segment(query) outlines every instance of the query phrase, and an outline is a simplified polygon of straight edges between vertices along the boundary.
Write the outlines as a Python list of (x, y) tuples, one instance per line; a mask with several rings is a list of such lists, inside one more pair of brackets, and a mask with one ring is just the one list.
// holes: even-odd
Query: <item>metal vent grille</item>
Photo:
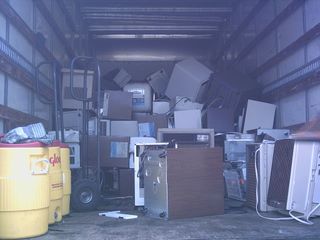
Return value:
[(282, 140), (276, 141), (274, 150), (273, 161), (270, 179), (270, 183), (269, 188), (267, 201), (269, 205), (276, 208), (285, 209), (287, 200), (290, 178), (294, 145), (294, 140), (289, 139)]
[[(249, 207), (255, 208), (256, 206), (256, 184), (255, 165), (255, 152), (258, 147), (255, 145), (247, 145), (247, 186), (246, 205)], [(257, 157), (259, 158), (259, 154)], [(259, 161), (257, 161), (258, 163), (259, 164)], [(258, 167), (259, 170), (259, 165)]]

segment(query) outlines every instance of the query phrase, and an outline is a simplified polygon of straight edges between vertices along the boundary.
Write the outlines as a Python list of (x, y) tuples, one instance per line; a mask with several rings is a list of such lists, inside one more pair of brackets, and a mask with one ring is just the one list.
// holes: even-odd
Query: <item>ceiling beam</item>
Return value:
[(142, 31), (148, 32), (149, 31), (201, 31), (218, 31), (218, 28), (215, 26), (192, 25), (183, 25), (179, 26), (173, 25), (157, 25), (159, 26), (151, 25), (92, 25), (94, 26), (89, 26), (88, 30), (92, 32), (106, 32), (110, 31), (111, 32)]
[(229, 7), (82, 7), (81, 12), (85, 14), (86, 13), (195, 13), (199, 14), (204, 13), (229, 13), (233, 10)]
[(95, 39), (211, 39), (217, 35), (209, 34), (104, 34), (102, 35), (93, 35), (92, 38)]
[(111, 0), (106, 1), (104, 0), (77, 0), (79, 1), (81, 6), (84, 7), (140, 7), (166, 7), (164, 6), (171, 7), (196, 7), (200, 6), (211, 7), (227, 7), (231, 6), (234, 1), (232, 0), (195, 0), (183, 0), (181, 1), (163, 0), (152, 1), (148, 0), (115, 0), (117, 1)]

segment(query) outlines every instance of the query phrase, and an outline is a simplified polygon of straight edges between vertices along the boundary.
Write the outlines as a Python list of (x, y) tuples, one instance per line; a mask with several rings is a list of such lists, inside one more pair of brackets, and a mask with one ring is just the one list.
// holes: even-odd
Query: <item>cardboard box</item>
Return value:
[[(100, 145), (101, 163), (101, 167), (112, 167), (125, 168), (129, 168), (129, 151), (130, 137), (117, 137), (111, 136), (113, 137), (100, 137)], [(94, 136), (89, 136), (88, 147), (89, 154), (88, 159), (90, 166), (96, 166), (97, 162), (97, 138)]]
[(111, 121), (111, 136), (122, 136), (127, 137), (125, 136), (132, 137), (137, 137), (138, 135), (138, 122), (136, 121)]
[(132, 78), (132, 77), (126, 70), (121, 68), (114, 78), (113, 81), (121, 88), (123, 88)]
[(168, 102), (153, 102), (153, 114), (167, 114), (170, 110), (170, 103)]
[[(83, 70), (75, 69), (74, 72), (73, 86), (75, 94), (77, 97), (86, 98), (91, 98), (93, 94), (93, 86), (94, 72), (92, 71), (87, 71), (87, 84), (88, 85), (84, 86), (84, 81), (85, 71)], [(66, 109), (82, 109), (82, 102), (75, 99), (73, 97), (71, 94), (70, 83), (70, 69), (63, 69), (61, 70), (62, 74), (62, 94), (63, 108)], [(83, 88), (86, 87), (86, 96), (83, 96)]]
[(201, 111), (197, 109), (198, 110), (193, 110), (175, 111), (174, 114), (174, 118), (175, 128), (192, 129), (197, 129), (202, 128), (202, 122)]
[[(168, 122), (167, 115), (165, 114), (158, 114), (156, 115), (136, 115), (135, 114), (134, 119), (138, 121), (138, 123), (154, 123), (155, 129), (155, 134), (157, 134), (157, 130), (160, 128), (167, 128), (168, 126)], [(153, 136), (156, 137), (156, 136), (157, 135)]]
[(158, 94), (164, 94), (168, 84), (169, 80), (169, 78), (165, 70), (163, 69), (160, 70), (154, 73), (147, 77), (147, 80), (154, 92)]
[(104, 92), (103, 103), (103, 116), (109, 119), (114, 120), (131, 120), (132, 118), (132, 102), (133, 94), (129, 92), (115, 91), (114, 91), (109, 90)]
[(170, 99), (174, 99), (178, 96), (183, 96), (187, 97), (192, 101), (201, 103), (205, 92), (208, 88), (208, 85), (212, 72), (211, 70), (193, 58), (190, 58), (176, 63), (171, 76), (165, 93)]

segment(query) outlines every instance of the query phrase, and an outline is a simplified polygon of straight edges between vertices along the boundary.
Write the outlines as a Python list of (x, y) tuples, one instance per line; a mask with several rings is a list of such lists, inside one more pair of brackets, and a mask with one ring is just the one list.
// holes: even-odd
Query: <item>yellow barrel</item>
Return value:
[(50, 192), (49, 216), (48, 218), (49, 224), (52, 224), (56, 222), (60, 222), (62, 219), (62, 207), (63, 187), (63, 183), (61, 165), (60, 149), (60, 145), (58, 141), (55, 141), (52, 145), (48, 147), (48, 155), (50, 164), (49, 169), (49, 176), (50, 188), (49, 186)]
[(24, 144), (0, 144), (0, 239), (7, 239), (26, 238), (38, 236), (44, 234), (48, 231), (49, 188), (49, 177), (48, 173), (49, 165), (47, 150), (41, 143), (28, 143)]
[(63, 179), (63, 189), (62, 208), (62, 216), (68, 215), (70, 212), (70, 205), (71, 185), (71, 180), (70, 161), (70, 150), (68, 145), (60, 143), (60, 147), (61, 165), (62, 169)]

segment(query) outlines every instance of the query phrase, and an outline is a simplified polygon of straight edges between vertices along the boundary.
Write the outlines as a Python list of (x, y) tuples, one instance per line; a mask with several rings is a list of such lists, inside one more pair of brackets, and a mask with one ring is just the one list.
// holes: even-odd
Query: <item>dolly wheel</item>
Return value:
[(85, 211), (94, 210), (97, 206), (99, 202), (100, 198), (100, 194), (98, 188), (97, 183), (88, 179), (83, 179), (74, 182), (72, 188), (71, 201), (71, 205), (74, 210), (79, 211)]

